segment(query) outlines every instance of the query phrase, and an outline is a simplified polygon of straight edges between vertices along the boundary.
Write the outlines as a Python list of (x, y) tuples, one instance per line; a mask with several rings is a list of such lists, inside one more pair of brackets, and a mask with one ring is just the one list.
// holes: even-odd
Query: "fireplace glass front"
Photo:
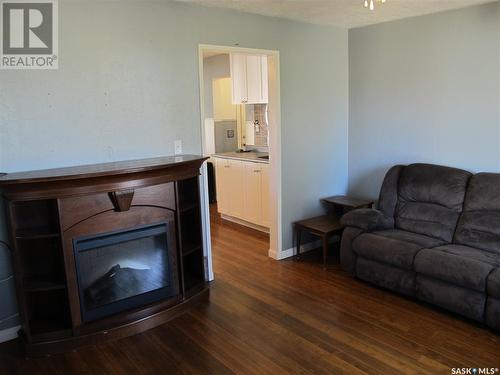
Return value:
[(83, 321), (90, 321), (170, 297), (178, 295), (178, 286), (173, 277), (173, 263), (168, 244), (168, 223), (162, 223), (128, 230), (78, 238), (73, 240), (79, 288), (81, 310)]

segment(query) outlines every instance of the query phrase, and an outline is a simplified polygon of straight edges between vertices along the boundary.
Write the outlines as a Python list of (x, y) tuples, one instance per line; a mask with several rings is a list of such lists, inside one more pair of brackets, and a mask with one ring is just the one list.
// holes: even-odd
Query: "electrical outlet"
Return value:
[(182, 140), (175, 140), (174, 143), (174, 154), (177, 155), (182, 154)]

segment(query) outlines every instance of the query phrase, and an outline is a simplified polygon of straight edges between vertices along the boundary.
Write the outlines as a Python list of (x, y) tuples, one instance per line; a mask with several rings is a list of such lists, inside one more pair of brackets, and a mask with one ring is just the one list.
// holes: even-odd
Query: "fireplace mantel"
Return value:
[(196, 155), (183, 155), (179, 156), (170, 156), (123, 161), (48, 169), (0, 174), (0, 188), (7, 199), (40, 199), (67, 196), (86, 193), (90, 190), (94, 192), (99, 191), (108, 191), (111, 186), (122, 189), (137, 187), (161, 181), (172, 181), (181, 179), (185, 176), (191, 176), (195, 173), (199, 173), (199, 169), (206, 158)]
[[(5, 200), (21, 324), (20, 337), (28, 354), (44, 354), (76, 349), (83, 346), (138, 333), (163, 323), (178, 315), (194, 303), (208, 298), (208, 289), (205, 277), (202, 234), (199, 178), (200, 168), (206, 158), (193, 155), (183, 155), (24, 172), (0, 175), (0, 189)], [(83, 238), (102, 238), (110, 233), (122, 233), (164, 224), (171, 269), (172, 283), (169, 294), (157, 293), (155, 298), (139, 298), (143, 303), (90, 321), (84, 318), (84, 304), (80, 294), (76, 243)], [(98, 251), (106, 252), (105, 247)]]

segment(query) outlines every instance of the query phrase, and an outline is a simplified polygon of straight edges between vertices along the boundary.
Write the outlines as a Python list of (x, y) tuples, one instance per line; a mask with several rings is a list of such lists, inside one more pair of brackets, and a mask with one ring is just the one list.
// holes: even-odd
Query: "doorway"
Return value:
[[(250, 148), (252, 152), (263, 153), (268, 150), (268, 173), (269, 179), (267, 189), (264, 193), (269, 212), (269, 245), (268, 256), (277, 260), (282, 247), (281, 202), (281, 145), (279, 55), (278, 51), (225, 46), (207, 45), (199, 45), (200, 122), (202, 139), (202, 154), (210, 158), (214, 163), (213, 155), (225, 151), (224, 147), (235, 148), (241, 151), (246, 151)], [(217, 94), (224, 93), (230, 86), (228, 72), (215, 72), (213, 76), (208, 79), (205, 67), (206, 59), (236, 59), (246, 55), (250, 59), (260, 58), (265, 59), (265, 64), (261, 62), (258, 66), (266, 71), (267, 97), (259, 102), (266, 105), (246, 105), (236, 106), (236, 122), (224, 121), (224, 117), (232, 108), (221, 106), (217, 110), (220, 122), (217, 129), (217, 134), (222, 134), (224, 139), (215, 140), (215, 129), (213, 107), (213, 100), (214, 90), (219, 90)], [(205, 210), (204, 215), (204, 240), (207, 251), (207, 259), (209, 274), (209, 279), (213, 279), (211, 258), (210, 210)], [(203, 207), (209, 207), (208, 202), (214, 200), (212, 190), (213, 172), (205, 166), (202, 171), (203, 187), (203, 197), (207, 203)], [(265, 118), (267, 127), (262, 125), (258, 120)], [(248, 70), (251, 70), (252, 61), (248, 60)], [(231, 86), (233, 98), (237, 89)], [(233, 75), (237, 73), (233, 64)], [(267, 133), (267, 138), (264, 143), (263, 137)], [(247, 104), (243, 98), (240, 104)], [(253, 128), (244, 124), (254, 124)], [(244, 225), (252, 227), (244, 220)], [(234, 219), (228, 215), (227, 219)]]

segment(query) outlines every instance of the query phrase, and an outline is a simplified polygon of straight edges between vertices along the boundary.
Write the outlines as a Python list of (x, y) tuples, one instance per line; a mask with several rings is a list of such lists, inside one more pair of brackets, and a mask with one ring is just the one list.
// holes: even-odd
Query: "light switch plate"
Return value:
[(182, 154), (182, 140), (175, 140), (174, 143), (174, 154), (177, 155)]

